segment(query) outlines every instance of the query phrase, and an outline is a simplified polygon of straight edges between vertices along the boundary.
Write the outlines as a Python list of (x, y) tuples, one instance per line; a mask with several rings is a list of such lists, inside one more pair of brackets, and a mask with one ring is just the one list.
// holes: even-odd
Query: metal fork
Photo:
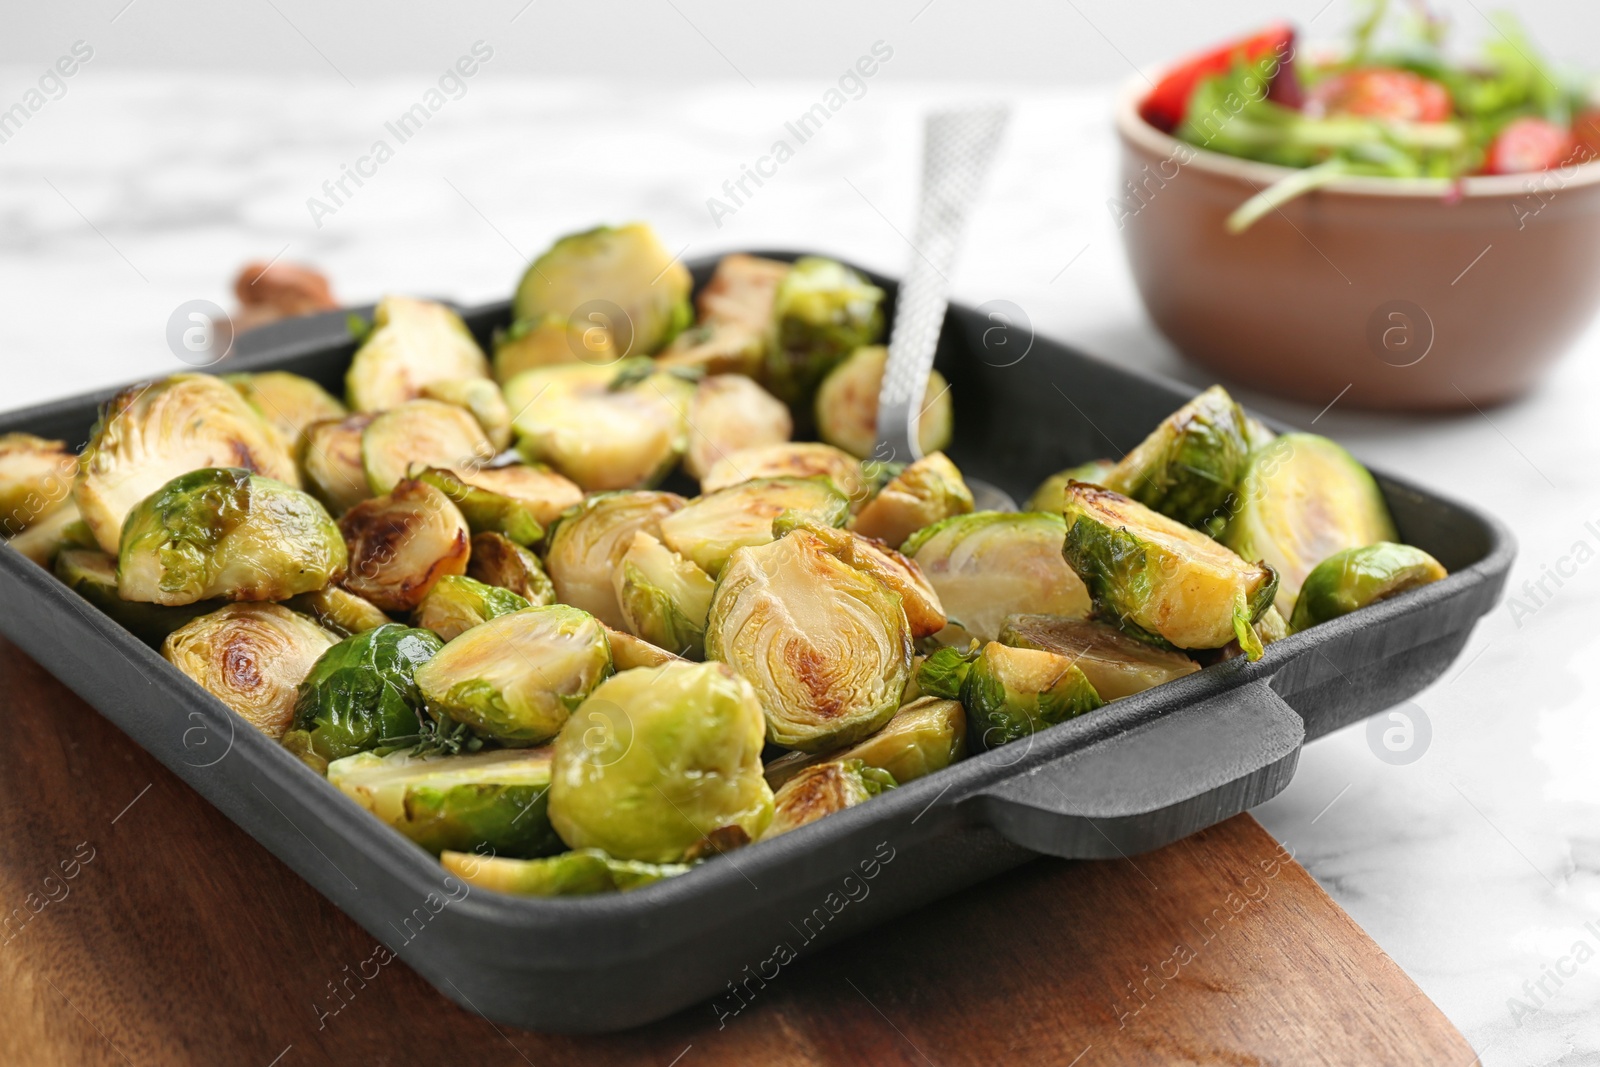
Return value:
[[(921, 196), (913, 243), (915, 254), (899, 288), (887, 362), (879, 396), (875, 457), (890, 462), (911, 462), (922, 457), (918, 436), (918, 423), (948, 303), (948, 276), (955, 264), (970, 205), (976, 197), (1009, 118), (1009, 108), (1000, 104), (932, 112), (925, 120)], [(1016, 510), (1015, 502), (1002, 489), (968, 477), (977, 510)]]

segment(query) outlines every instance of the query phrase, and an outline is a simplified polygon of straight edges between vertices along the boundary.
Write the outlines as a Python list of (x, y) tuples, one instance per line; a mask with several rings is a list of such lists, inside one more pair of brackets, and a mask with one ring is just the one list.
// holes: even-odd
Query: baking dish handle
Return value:
[(1027, 771), (983, 791), (971, 800), (984, 820), (1009, 841), (1036, 852), (1066, 858), (1113, 858), (1149, 851), (1217, 823), (1277, 795), (1293, 777), (1304, 736), (1303, 720), (1262, 680), (1221, 693)]

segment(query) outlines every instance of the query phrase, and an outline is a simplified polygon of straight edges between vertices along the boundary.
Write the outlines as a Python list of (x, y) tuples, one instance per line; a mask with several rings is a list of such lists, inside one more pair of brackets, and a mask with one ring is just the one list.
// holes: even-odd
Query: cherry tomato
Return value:
[[(1140, 106), (1141, 117), (1163, 131), (1170, 132), (1183, 121), (1188, 103), (1196, 87), (1203, 79), (1228, 72), (1240, 58), (1251, 62), (1276, 54), (1280, 64), (1272, 70), (1273, 99), (1291, 95), (1295, 98), (1281, 100), (1290, 107), (1298, 104), (1298, 83), (1288, 84), (1286, 72), (1293, 54), (1294, 29), (1286, 23), (1276, 23), (1259, 33), (1234, 41), (1184, 62), (1170, 70), (1143, 100)], [(1286, 80), (1281, 91), (1277, 83)]]
[(1448, 120), (1452, 115), (1452, 103), (1448, 90), (1440, 83), (1408, 71), (1384, 68), (1363, 68), (1334, 76), (1314, 86), (1309, 95), (1311, 105), (1328, 115), (1347, 115), (1395, 121), (1436, 122)]
[(1491, 144), (1484, 167), (1485, 174), (1509, 174), (1539, 171), (1562, 165), (1572, 155), (1574, 147), (1572, 134), (1566, 129), (1539, 118), (1525, 117), (1514, 121), (1502, 129)]

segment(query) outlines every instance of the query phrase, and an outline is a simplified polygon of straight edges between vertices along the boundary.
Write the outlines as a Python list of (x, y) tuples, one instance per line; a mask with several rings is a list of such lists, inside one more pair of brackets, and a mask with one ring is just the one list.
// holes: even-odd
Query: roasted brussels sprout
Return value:
[(897, 784), (892, 775), (881, 769), (869, 766), (860, 759), (835, 758), (798, 771), (777, 790), (774, 797), (774, 817), (761, 839), (768, 840), (818, 820), (826, 816), (864, 802)]
[(493, 372), (495, 378), (502, 386), (524, 371), (566, 363), (581, 362), (596, 366), (609, 366), (622, 358), (613, 345), (610, 331), (606, 325), (590, 321), (573, 321), (562, 315), (551, 313), (534, 320), (519, 319), (494, 338)]
[(210, 598), (233, 600), (281, 600), (320, 588), (344, 575), (348, 557), (339, 529), (322, 505), (308, 494), (240, 468), (205, 468), (179, 475), (134, 508), (125, 521), (118, 560), (120, 594), (126, 599), (175, 606)]
[(718, 461), (742, 450), (787, 442), (792, 434), (792, 419), (786, 406), (749, 378), (739, 374), (714, 374), (703, 379), (696, 387), (688, 408), (689, 437), (683, 468), (693, 478), (701, 481)]
[(616, 858), (666, 864), (680, 860), (689, 848), (718, 828), (737, 825), (754, 841), (772, 820), (772, 794), (763, 777), (760, 760), (763, 726), (761, 707), (751, 686), (725, 663), (707, 663), (629, 670), (606, 681), (577, 709), (556, 740), (549, 809), (551, 821), (564, 841), (574, 848), (598, 848)]
[(162, 656), (257, 729), (276, 740), (288, 729), (295, 714), (296, 690), (321, 655), (334, 644), (334, 637), (309, 619), (274, 603), (231, 604), (195, 619), (169, 634), (161, 647)]
[(563, 237), (531, 264), (518, 285), (513, 304), (516, 319), (537, 322), (552, 314), (585, 326), (600, 325), (609, 332), (613, 347), (623, 356), (644, 356), (656, 352), (693, 320), (689, 297), (692, 281), (689, 271), (664, 248), (651, 227), (641, 222), (613, 228), (605, 226)]
[(178, 607), (171, 607), (123, 599), (118, 592), (116, 562), (112, 557), (96, 548), (64, 548), (55, 556), (54, 573), (66, 585), (146, 644), (158, 650), (168, 635), (197, 617), (217, 610), (224, 605), (220, 601), (208, 600)]
[(635, 531), (630, 546), (614, 572), (614, 590), (619, 607), (630, 632), (680, 656), (696, 660), (703, 657), (705, 629), (715, 582), (704, 570), (670, 550), (648, 532)]
[(936, 634), (945, 627), (947, 620), (939, 597), (917, 564), (889, 546), (855, 532), (826, 526), (787, 512), (774, 521), (774, 532), (782, 534), (794, 529), (802, 529), (819, 540), (841, 561), (875, 578), (900, 597), (914, 640)]
[(412, 476), (444, 493), (458, 507), (473, 534), (498, 533), (517, 544), (526, 546), (538, 543), (544, 536), (544, 528), (534, 515), (534, 509), (527, 502), (475, 485), (458, 476), (454, 470), (427, 467), (412, 469)]
[(1069, 468), (1052, 475), (1039, 485), (1027, 503), (1025, 510), (1061, 513), (1064, 507), (1064, 492), (1068, 483), (1074, 481), (1101, 486), (1109, 473), (1116, 465), (1114, 461), (1102, 459), (1092, 461)]
[(491, 619), (529, 607), (528, 601), (510, 590), (480, 582), (468, 577), (454, 575), (441, 578), (420, 602), (413, 615), (415, 625), (432, 631), (448, 643), (467, 630)]
[(506, 449), (512, 440), (511, 413), (500, 387), (495, 381), (485, 378), (464, 378), (430, 382), (422, 387), (421, 397), (454, 405), (468, 411), (476, 420), (496, 452)]
[(765, 478), (748, 481), (699, 497), (660, 522), (660, 539), (672, 550), (694, 562), (713, 576), (719, 576), (736, 549), (766, 544), (774, 539), (773, 522), (787, 511), (827, 526), (842, 526), (848, 514), (848, 500), (829, 478)]
[(345, 637), (377, 628), (391, 622), (388, 616), (374, 604), (338, 585), (328, 585), (321, 589), (295, 596), (285, 603), (287, 607), (310, 616), (326, 629), (341, 637)]
[(14, 536), (68, 503), (78, 467), (78, 457), (68, 450), (64, 442), (49, 440), (23, 433), (0, 434), (0, 536)]
[(99, 546), (93, 534), (82, 520), (76, 505), (69, 500), (5, 542), (25, 557), (40, 566), (49, 569), (63, 548)]
[(416, 671), (440, 650), (442, 642), (430, 631), (388, 623), (346, 638), (326, 649), (304, 675), (293, 703), (293, 728), (284, 739), (285, 745), (313, 764), (326, 764), (373, 748), (416, 744), (423, 730), (422, 697), (414, 678)]
[(519, 502), (524, 505), (536, 521), (547, 529), (569, 508), (582, 502), (584, 495), (583, 490), (569, 479), (540, 464), (512, 464), (503, 466), (456, 469), (450, 471), (457, 479), (467, 484)]
[(888, 773), (897, 784), (903, 784), (947, 767), (966, 756), (966, 715), (960, 700), (923, 697), (904, 704), (882, 729), (862, 741), (839, 752), (819, 755), (792, 752), (766, 764), (765, 775), (770, 786), (777, 790), (799, 771), (822, 762), (855, 760)]
[(790, 269), (790, 264), (736, 253), (722, 258), (709, 282), (697, 297), (701, 321), (678, 336), (659, 358), (664, 366), (695, 367), (713, 375), (732, 374), (751, 377), (760, 377), (776, 288)]
[(1039, 512), (1015, 513), (977, 512), (949, 518), (916, 532), (901, 548), (916, 563), (936, 592), (950, 623), (937, 637), (942, 643), (965, 645), (972, 637), (987, 642), (996, 638), (1007, 615), (1021, 612), (1083, 617), (1089, 612), (1089, 597), (1084, 584), (1060, 555), (1067, 524), (1056, 514)]
[(72, 494), (82, 515), (103, 551), (118, 554), (124, 520), (128, 512), (180, 474), (224, 464), (243, 468), (295, 488), (300, 483), (288, 443), (237, 392), (215, 377), (202, 374), (183, 374), (120, 391), (103, 409), (84, 452)]
[(1267, 609), (1254, 624), (1255, 629), (1263, 646), (1269, 645), (1290, 635), (1291, 631), (1284, 616), (1277, 609), (1275, 605)]
[(969, 727), (984, 748), (991, 748), (1018, 739), (1101, 706), (1103, 701), (1081, 669), (1068, 657), (1045, 651), (1010, 647), (992, 641), (985, 645), (968, 672), (962, 691), (962, 701), (967, 711)]
[(1289, 624), (1290, 632), (1297, 632), (1409, 590), (1440, 580), (1447, 576), (1445, 568), (1429, 554), (1412, 546), (1386, 542), (1337, 551), (1314, 568), (1304, 581)]
[(605, 627), (615, 669), (618, 673), (640, 667), (658, 667), (673, 663), (689, 661), (630, 633)]
[(445, 869), (474, 887), (513, 895), (546, 897), (596, 894), (604, 892), (633, 890), (688, 871), (687, 864), (656, 864), (614, 859), (597, 849), (583, 849), (537, 859), (513, 859), (447, 851), (439, 857)]
[(971, 513), (973, 509), (973, 498), (958, 469), (943, 453), (935, 452), (909, 464), (892, 477), (879, 492), (862, 506), (852, 522), (852, 529), (892, 545), (902, 545), (915, 532), (949, 517)]
[(361, 447), (363, 467), (374, 495), (387, 493), (415, 467), (468, 468), (483, 464), (493, 457), (494, 450), (476, 419), (462, 408), (436, 400), (416, 399), (380, 414), (363, 430)]
[(826, 477), (853, 504), (859, 505), (867, 496), (867, 482), (860, 463), (851, 455), (830, 445), (813, 442), (797, 442), (754, 447), (729, 454), (717, 461), (701, 481), (702, 493), (708, 493), (757, 479)]
[(488, 377), (488, 361), (463, 322), (453, 310), (437, 302), (390, 295), (379, 302), (375, 310), (372, 328), (355, 354), (346, 376), (346, 400), (353, 411), (380, 413), (421, 397), (422, 387), (431, 382), (454, 379)]
[(973, 641), (970, 647), (964, 650), (953, 646), (947, 646), (937, 649), (924, 658), (917, 668), (915, 682), (919, 692), (938, 698), (959, 700), (972, 664), (981, 652), (978, 642)]
[(293, 446), (298, 445), (307, 426), (320, 421), (343, 419), (347, 414), (345, 406), (314, 381), (284, 370), (223, 375), (223, 379), (245, 399), (261, 418), (270, 424)]
[(496, 533), (486, 533), (472, 536), (467, 576), (486, 584), (506, 589), (525, 599), (532, 606), (548, 605), (556, 601), (554, 587), (536, 556), (529, 550)]
[(359, 503), (337, 521), (348, 551), (349, 560), (344, 585), (384, 611), (410, 612), (442, 576), (465, 573), (470, 549), (468, 525), (458, 509), (443, 492), (425, 483), (409, 479), (398, 483), (390, 494)]
[(654, 484), (670, 470), (686, 449), (688, 432), (686, 412), (691, 385), (673, 374), (656, 371), (647, 360), (602, 367), (576, 363), (523, 372), (505, 386), (520, 452), (531, 461), (547, 463), (588, 491), (627, 489)]
[(603, 494), (586, 500), (558, 522), (550, 538), (545, 564), (559, 601), (583, 609), (613, 628), (626, 628), (626, 620), (617, 599), (613, 577), (624, 554), (632, 547), (634, 533), (640, 531), (659, 536), (663, 520), (685, 505), (683, 498), (671, 493), (640, 491)]
[(590, 614), (564, 604), (528, 608), (492, 619), (461, 634), (416, 672), (416, 681), (434, 718), (444, 715), (508, 746), (523, 747), (540, 744), (554, 736), (573, 711), (612, 670), (608, 641), (600, 623)]
[(1381, 491), (1368, 471), (1337, 443), (1314, 434), (1288, 433), (1250, 454), (1237, 492), (1231, 519), (1220, 539), (1245, 559), (1265, 561), (1278, 572), (1280, 581), (1276, 599), (1277, 610), (1287, 618), (1292, 613), (1304, 579), (1319, 562), (1344, 549), (1398, 539)]
[[(814, 406), (814, 416), (819, 436), (825, 441), (864, 459), (872, 455), (877, 439), (878, 400), (888, 353), (885, 346), (869, 345), (857, 349), (831, 370), (818, 388)], [(953, 435), (953, 409), (948, 383), (938, 371), (931, 371), (918, 418), (918, 441), (923, 455), (947, 448)]]
[(1163, 421), (1147, 438), (1121, 459), (1103, 480), (1104, 487), (1136, 501), (1168, 517), (1216, 536), (1227, 521), (1229, 498), (1241, 478), (1249, 448), (1245, 438), (1246, 414), (1221, 386), (1210, 387)]
[(883, 330), (882, 301), (885, 293), (852, 269), (832, 260), (805, 256), (797, 261), (777, 286), (766, 356), (766, 384), (781, 399), (797, 407), (807, 406), (821, 381), (835, 365), (859, 347), (877, 342)]
[(1246, 561), (1212, 539), (1113, 491), (1072, 482), (1066, 489), (1065, 515), (1067, 527), (1063, 556), (1085, 584), (1098, 615), (1141, 639), (1165, 641), (1180, 649), (1222, 648), (1235, 638), (1252, 661), (1261, 655), (1260, 641), (1251, 624), (1272, 604), (1278, 578), (1269, 566)]
[(1103, 700), (1115, 700), (1198, 671), (1201, 666), (1182, 653), (1158, 648), (1129, 636), (1105, 623), (1036, 614), (1017, 614), (1006, 619), (998, 638), (1001, 643), (1013, 647), (1041, 650), (1067, 657), (1083, 672)]
[(364, 431), (377, 415), (359, 414), (340, 419), (313, 423), (304, 429), (298, 455), (304, 486), (328, 507), (330, 513), (338, 517), (355, 505), (373, 496), (362, 461), (361, 443)]
[(910, 630), (898, 596), (878, 580), (839, 560), (820, 539), (800, 529), (769, 544), (735, 551), (716, 588), (709, 617), (705, 651), (708, 658), (726, 662), (752, 683), (766, 713), (768, 738), (775, 744), (812, 752), (836, 748), (858, 741), (882, 727), (898, 709), (910, 672), (912, 649)]
[(327, 769), (328, 781), (384, 822), (435, 855), (445, 850), (469, 852), (483, 847), (502, 857), (540, 857), (565, 849), (549, 822), (546, 810), (553, 750), (548, 748), (501, 750), (462, 755), (418, 757), (400, 751), (384, 757), (367, 751), (332, 762)]

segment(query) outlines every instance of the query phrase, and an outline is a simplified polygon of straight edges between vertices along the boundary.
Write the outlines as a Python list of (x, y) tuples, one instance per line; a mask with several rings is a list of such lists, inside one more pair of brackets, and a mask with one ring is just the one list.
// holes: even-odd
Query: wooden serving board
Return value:
[(397, 1064), (546, 1065), (989, 1064), (1470, 1064), (1473, 1051), (1427, 998), (1247, 814), (1137, 860), (1078, 864), (1043, 859), (782, 970), (742, 1008), (728, 998), (637, 1031), (606, 1037), (551, 1036), (497, 1026), (455, 1007), (397, 960), (384, 964), (373, 939), (13, 646), (0, 640), (0, 702), (6, 721), (0, 752), (0, 966), (0, 1062), (13, 1065), (214, 1065)]

